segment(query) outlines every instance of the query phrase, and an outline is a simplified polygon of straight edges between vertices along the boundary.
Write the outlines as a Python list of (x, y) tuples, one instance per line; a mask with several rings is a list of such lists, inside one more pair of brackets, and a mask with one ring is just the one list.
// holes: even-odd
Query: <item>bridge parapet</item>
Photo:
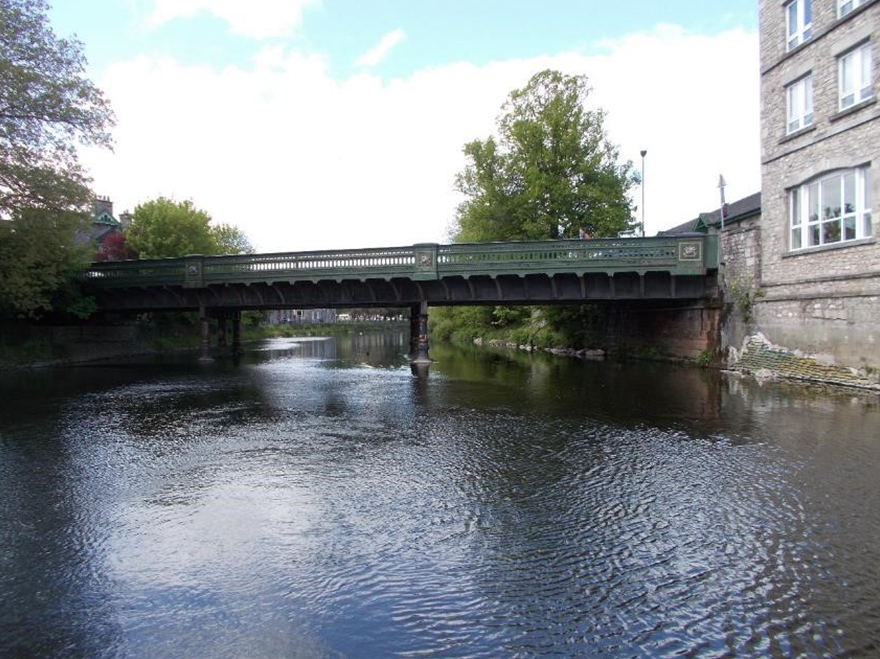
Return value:
[(312, 281), (355, 281), (404, 279), (423, 281), (454, 277), (547, 275), (603, 273), (607, 274), (665, 272), (673, 276), (703, 275), (717, 268), (718, 258), (717, 236), (697, 234), (668, 237), (543, 241), (440, 245), (429, 244), (401, 247), (223, 256), (189, 256), (177, 259), (137, 260), (93, 263), (83, 275), (88, 283), (101, 288), (172, 287), (198, 288), (214, 285)]

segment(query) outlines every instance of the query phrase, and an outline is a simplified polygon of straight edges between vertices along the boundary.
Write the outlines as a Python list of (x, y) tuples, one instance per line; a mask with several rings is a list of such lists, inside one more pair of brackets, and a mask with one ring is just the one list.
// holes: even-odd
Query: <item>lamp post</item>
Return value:
[(641, 229), (642, 237), (645, 237), (645, 157), (647, 153), (647, 150), (642, 150), (641, 153), (642, 162), (641, 167), (641, 191), (642, 197), (641, 210), (642, 214)]

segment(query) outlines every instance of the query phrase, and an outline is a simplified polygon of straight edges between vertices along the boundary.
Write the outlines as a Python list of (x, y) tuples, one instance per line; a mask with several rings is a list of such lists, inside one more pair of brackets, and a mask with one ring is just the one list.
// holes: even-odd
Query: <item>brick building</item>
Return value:
[(880, 197), (880, 105), (877, 100), (880, 45), (880, 0), (760, 0), (762, 209), (760, 240), (760, 296), (754, 301), (754, 323), (774, 343), (823, 355), (850, 366), (880, 365), (880, 245), (878, 241), (877, 201)]

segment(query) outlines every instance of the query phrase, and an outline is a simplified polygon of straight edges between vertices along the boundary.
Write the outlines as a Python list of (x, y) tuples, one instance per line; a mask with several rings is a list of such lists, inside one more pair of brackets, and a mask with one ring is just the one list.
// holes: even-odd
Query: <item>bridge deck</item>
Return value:
[(404, 247), (224, 256), (188, 256), (184, 258), (93, 263), (85, 274), (87, 284), (105, 309), (188, 309), (206, 305), (245, 308), (269, 308), (305, 306), (395, 306), (427, 301), (433, 304), (475, 304), (585, 301), (590, 299), (651, 298), (698, 298), (707, 295), (707, 280), (718, 266), (717, 236), (696, 234), (670, 237), (436, 245), (424, 244)]

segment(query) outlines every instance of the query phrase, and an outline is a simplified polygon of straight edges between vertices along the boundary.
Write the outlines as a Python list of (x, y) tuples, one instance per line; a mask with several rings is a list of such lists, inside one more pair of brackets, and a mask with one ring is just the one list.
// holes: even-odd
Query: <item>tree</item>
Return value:
[(191, 201), (176, 202), (161, 196), (160, 198), (140, 204), (135, 209), (131, 223), (125, 233), (126, 244), (142, 259), (177, 257), (189, 254), (213, 254), (216, 246), (210, 230), (210, 216), (204, 211), (196, 209)]
[(180, 257), (189, 254), (214, 255), (236, 253), (252, 253), (253, 249), (246, 235), (236, 227), (224, 224), (210, 226), (211, 218), (208, 213), (195, 207), (190, 200), (179, 202), (162, 197), (136, 206), (131, 223), (125, 233), (126, 244), (141, 259)]
[(216, 244), (216, 254), (251, 254), (255, 252), (254, 248), (246, 234), (238, 227), (227, 224), (221, 224), (211, 227), (211, 232)]
[(82, 297), (75, 277), (83, 268), (87, 260), (89, 248), (76, 245), (75, 234), (84, 224), (84, 215), (72, 212), (57, 212), (38, 209), (28, 209), (16, 213), (14, 220), (1, 222), (5, 226), (0, 229), (0, 315), (9, 317), (36, 318), (53, 311), (71, 313), (80, 317), (87, 316), (94, 308), (94, 301)]
[(524, 88), (512, 91), (497, 122), (497, 136), (468, 143), (463, 149), (469, 163), (456, 179), (456, 188), (467, 197), (458, 209), (454, 229), (455, 239), (462, 242), (473, 242), (577, 237), (583, 227), (593, 236), (615, 236), (634, 228), (633, 209), (627, 193), (639, 181), (631, 162), (618, 163), (619, 151), (608, 139), (604, 127), (605, 112), (599, 110), (586, 110), (590, 90), (585, 76), (569, 76), (547, 69), (535, 75)]
[(135, 258), (135, 254), (127, 244), (123, 233), (119, 232), (112, 232), (105, 237), (99, 246), (98, 251), (94, 257), (96, 261), (115, 261)]
[(76, 144), (110, 147), (109, 129), (113, 124), (113, 115), (102, 93), (84, 75), (86, 63), (80, 42), (75, 39), (58, 39), (49, 26), (47, 16), (48, 6), (45, 0), (0, 0), (0, 218), (13, 216), (21, 208), (45, 209), (59, 212), (73, 210), (87, 211), (92, 197), (89, 187), (89, 180), (78, 162)]

